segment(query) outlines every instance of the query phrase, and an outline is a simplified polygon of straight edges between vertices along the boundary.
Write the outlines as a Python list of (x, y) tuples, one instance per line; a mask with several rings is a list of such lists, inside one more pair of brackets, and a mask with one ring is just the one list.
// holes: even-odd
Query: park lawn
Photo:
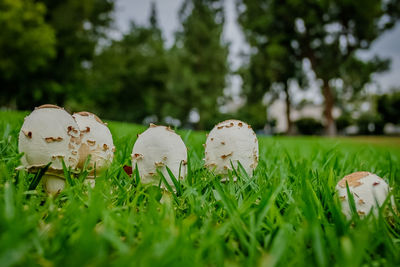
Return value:
[(118, 122), (108, 122), (116, 145), (115, 159), (111, 167), (96, 180), (96, 186), (93, 190), (77, 180), (56, 197), (48, 197), (38, 186), (35, 190), (27, 191), (33, 175), (14, 170), (20, 163), (17, 148), (18, 132), (27, 113), (20, 112), (0, 111), (0, 266), (20, 265), (39, 266), (82, 266), (86, 265), (141, 266), (219, 266), (223, 265), (262, 266), (351, 266), (370, 265), (400, 266), (400, 218), (395, 212), (390, 218), (372, 215), (360, 221), (356, 216), (349, 223), (340, 212), (340, 203), (334, 189), (338, 180), (346, 174), (361, 170), (374, 172), (390, 183), (397, 207), (400, 207), (400, 138), (380, 138), (265, 137), (259, 136), (260, 162), (252, 179), (239, 171), (231, 176), (238, 176), (238, 181), (221, 184), (219, 178), (202, 168), (203, 144), (206, 137), (205, 132), (179, 131), (188, 148), (190, 159), (190, 178), (182, 182), (181, 194), (167, 193), (156, 188), (138, 184), (121, 169), (125, 165), (130, 165), (130, 154), (137, 135), (147, 127)]

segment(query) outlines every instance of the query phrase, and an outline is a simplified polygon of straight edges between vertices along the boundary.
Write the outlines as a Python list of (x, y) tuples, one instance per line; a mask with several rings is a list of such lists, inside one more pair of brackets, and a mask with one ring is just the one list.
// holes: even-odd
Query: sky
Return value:
[[(183, 0), (117, 0), (114, 15), (115, 23), (112, 35), (114, 38), (118, 38), (129, 29), (130, 21), (133, 21), (138, 24), (147, 24), (150, 13), (150, 8), (151, 2), (155, 2), (157, 7), (159, 24), (163, 31), (164, 37), (168, 46), (173, 44), (175, 31), (179, 29), (180, 25), (178, 18), (178, 12), (182, 4)], [(370, 87), (372, 91), (379, 92), (384, 92), (391, 88), (400, 86), (400, 23), (393, 29), (386, 32), (377, 40), (373, 44), (371, 49), (367, 52), (362, 53), (363, 57), (368, 58), (377, 55), (391, 59), (391, 67), (390, 71), (380, 74), (375, 74), (375, 80), (377, 84)], [(234, 69), (241, 65), (240, 51), (248, 51), (248, 47), (246, 43), (240, 28), (236, 21), (235, 0), (225, 0), (226, 21), (225, 25), (223, 38), (230, 43), (230, 53), (229, 60), (232, 68)], [(312, 100), (316, 103), (322, 103), (322, 97), (319, 91), (316, 81), (311, 83), (310, 90), (302, 92), (293, 87), (294, 102), (298, 102), (304, 98)], [(240, 77), (231, 76), (228, 90), (232, 96), (237, 97), (240, 90), (241, 82)], [(308, 74), (311, 79), (316, 76), (309, 69)]]

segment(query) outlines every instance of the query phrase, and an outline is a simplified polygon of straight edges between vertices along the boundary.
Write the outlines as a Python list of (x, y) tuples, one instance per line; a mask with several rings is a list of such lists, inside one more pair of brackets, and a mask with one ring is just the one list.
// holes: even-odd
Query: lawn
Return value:
[(20, 265), (39, 266), (214, 266), (228, 265), (253, 266), (400, 266), (400, 217), (394, 213), (392, 217), (370, 216), (362, 220), (356, 217), (348, 222), (340, 211), (340, 203), (334, 189), (338, 180), (351, 172), (364, 170), (375, 173), (386, 180), (393, 189), (396, 205), (400, 208), (400, 138), (378, 138), (259, 137), (260, 153), (260, 162), (252, 179), (239, 172), (237, 182), (220, 183), (218, 178), (202, 168), (204, 132), (178, 131), (189, 149), (191, 171), (191, 177), (183, 182), (182, 193), (177, 195), (137, 183), (123, 171), (123, 165), (130, 165), (130, 154), (137, 134), (147, 127), (118, 122), (109, 122), (116, 147), (114, 162), (107, 172), (97, 178), (96, 187), (92, 189), (79, 182), (69, 186), (57, 197), (48, 197), (39, 186), (34, 190), (27, 190), (34, 175), (14, 170), (20, 163), (17, 149), (18, 133), (26, 113), (0, 111), (0, 266)]

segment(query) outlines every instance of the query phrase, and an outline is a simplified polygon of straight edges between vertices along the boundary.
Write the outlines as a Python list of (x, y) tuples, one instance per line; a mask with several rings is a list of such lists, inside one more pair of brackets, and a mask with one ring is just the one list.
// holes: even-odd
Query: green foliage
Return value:
[(267, 121), (267, 114), (265, 105), (262, 104), (259, 100), (258, 103), (250, 104), (249, 103), (245, 105), (235, 114), (234, 118), (247, 122), (247, 123), (251, 124), (252, 128), (256, 130), (258, 130), (263, 129)]
[(318, 121), (313, 118), (302, 118), (296, 121), (295, 120), (295, 124), (299, 133), (305, 135), (317, 135), (322, 133), (323, 125)]
[(217, 99), (223, 96), (223, 91), (226, 85), (226, 76), (229, 70), (227, 61), (228, 53), (228, 45), (222, 41), (222, 34), (224, 23), (224, 18), (223, 1), (219, 0), (185, 0), (181, 8), (179, 15), (182, 25), (182, 29), (178, 32), (175, 47), (173, 51), (181, 63), (173, 69), (172, 78), (179, 79), (172, 83), (172, 86), (177, 86), (176, 105), (180, 105), (185, 112), (185, 117), (181, 118), (185, 125), (188, 120), (188, 111), (196, 109), (200, 116), (200, 120), (195, 126), (200, 129), (205, 129), (211, 126), (209, 122), (215, 115), (219, 113)]
[(91, 266), (107, 265), (118, 266), (189, 266), (231, 265), (252, 266), (256, 265), (275, 266), (363, 266), (367, 265), (396, 266), (400, 265), (399, 242), (400, 219), (397, 213), (388, 218), (371, 216), (364, 220), (353, 219), (348, 222), (340, 211), (340, 202), (334, 188), (340, 178), (354, 171), (364, 170), (373, 172), (387, 180), (391, 186), (396, 206), (400, 205), (399, 179), (400, 175), (400, 139), (390, 138), (375, 138), (373, 145), (370, 139), (332, 139), (312, 137), (290, 138), (277, 138), (259, 137), (260, 149), (260, 163), (251, 179), (239, 170), (230, 175), (238, 178), (236, 182), (220, 183), (218, 178), (202, 168), (203, 143), (206, 137), (205, 133), (184, 131), (180, 133), (189, 148), (191, 172), (191, 179), (180, 181), (180, 195), (135, 183), (122, 169), (130, 160), (130, 153), (137, 134), (143, 131), (143, 127), (124, 123), (109, 122), (116, 147), (115, 158), (110, 168), (96, 180), (95, 188), (86, 187), (78, 178), (58, 196), (50, 197), (43, 192), (40, 185), (34, 190), (29, 191), (29, 181), (34, 176), (14, 169), (19, 165), (19, 155), (17, 149), (17, 137), (25, 114), (10, 112), (0, 112), (0, 266), (18, 265)]
[[(266, 107), (261, 104), (264, 96), (267, 92), (274, 94), (284, 93), (287, 103), (287, 118), (291, 126), (290, 114), (291, 100), (289, 93), (289, 83), (296, 81), (302, 89), (308, 84), (302, 68), (302, 60), (292, 42), (292, 37), (295, 33), (294, 23), (296, 16), (287, 16), (287, 6), (280, 1), (271, 1), (266, 5), (260, 3), (255, 1), (245, 1), (238, 1), (238, 7), (239, 15), (238, 20), (252, 49), (249, 56), (248, 64), (243, 66), (239, 72), (242, 76), (243, 82), (243, 89), (242, 93), (246, 97), (247, 105), (258, 106), (258, 114), (265, 114)], [(249, 123), (255, 123), (250, 119)], [(265, 125), (266, 119), (263, 124)]]
[(49, 60), (55, 56), (55, 32), (45, 21), (46, 6), (41, 3), (30, 0), (0, 0), (0, 76), (1, 92), (0, 105), (12, 106), (24, 101), (31, 101), (31, 99), (23, 99), (24, 96), (22, 91), (33, 90), (27, 86), (32, 76), (37, 73), (48, 64)]
[(400, 124), (400, 91), (399, 91), (389, 94), (385, 94), (377, 97), (377, 111), (380, 115), (385, 123), (386, 122), (387, 122), (395, 124)]
[(375, 57), (368, 61), (364, 61), (355, 57), (352, 57), (342, 64), (339, 70), (340, 72), (340, 78), (343, 84), (339, 87), (334, 88), (336, 92), (336, 97), (338, 102), (341, 101), (345, 104), (349, 102), (353, 102), (360, 98), (360, 93), (364, 89), (365, 85), (372, 82), (372, 74), (382, 72), (388, 70), (390, 61), (386, 59), (382, 59), (378, 57)]
[[(91, 64), (99, 39), (106, 37), (105, 34), (111, 21), (111, 13), (114, 8), (114, 4), (112, 0), (68, 0), (64, 1), (42, 0), (38, 0), (47, 6), (46, 22), (55, 30), (57, 39), (56, 48), (56, 56), (39, 75), (31, 81), (30, 87), (40, 93), (41, 97), (37, 101), (25, 103), (18, 108), (30, 109), (34, 106), (46, 102), (56, 103), (62, 106), (68, 99), (76, 99), (80, 102), (82, 98), (82, 90), (86, 87), (85, 81), (86, 69)], [(89, 97), (85, 94), (83, 98)]]
[(113, 41), (111, 45), (104, 48), (100, 54), (94, 59), (93, 66), (89, 78), (91, 93), (91, 98), (94, 102), (93, 107), (98, 113), (106, 118), (110, 118), (120, 120), (132, 121), (141, 123), (146, 116), (152, 115), (156, 115), (160, 122), (165, 115), (163, 105), (172, 101), (173, 95), (167, 93), (166, 84), (169, 71), (167, 57), (164, 45), (160, 30), (156, 26), (147, 28), (137, 26), (132, 23), (130, 31), (119, 41)]
[(11, 105), (20, 109), (31, 109), (36, 106), (48, 102), (63, 105), (67, 99), (72, 97), (84, 87), (85, 65), (91, 62), (99, 38), (105, 36), (105, 29), (111, 21), (110, 13), (113, 9), (113, 3), (109, 0), (71, 0), (63, 1), (41, 0), (37, 1), (25, 0), (0, 0), (0, 7), (0, 82), (3, 88), (2, 93), (1, 105)]

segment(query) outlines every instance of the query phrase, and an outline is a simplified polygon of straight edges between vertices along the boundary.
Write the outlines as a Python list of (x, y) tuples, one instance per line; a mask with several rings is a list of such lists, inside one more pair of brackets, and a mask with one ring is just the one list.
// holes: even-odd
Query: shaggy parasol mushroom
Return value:
[(21, 160), (24, 167), (30, 172), (34, 172), (51, 162), (50, 166), (43, 178), (43, 184), (47, 192), (51, 194), (57, 193), (63, 189), (65, 182), (63, 172), (62, 160), (64, 160), (66, 166), (73, 168), (77, 166), (79, 159), (78, 151), (80, 142), (79, 138), (80, 134), (79, 128), (72, 116), (63, 109), (55, 105), (46, 104), (37, 108), (28, 116), (25, 119), (19, 134), (19, 143), (18, 145), (19, 151), (25, 153)]
[[(112, 136), (110, 131), (106, 124), (101, 121), (96, 115), (89, 112), (79, 112), (72, 115), (78, 125), (80, 132), (80, 146), (78, 151), (79, 153), (79, 161), (77, 167), (82, 169), (88, 156), (91, 155), (90, 161), (88, 166), (91, 171), (87, 179), (94, 179), (94, 171), (98, 174), (108, 167), (109, 167), (113, 159), (115, 147), (114, 146)], [(88, 182), (94, 185), (94, 181), (89, 180)]]
[(147, 183), (157, 185), (159, 182), (157, 170), (161, 171), (169, 184), (173, 187), (175, 187), (165, 167), (166, 165), (170, 169), (174, 176), (178, 179), (184, 178), (186, 175), (187, 153), (187, 148), (179, 135), (174, 132), (171, 128), (164, 126), (158, 126), (151, 123), (148, 129), (138, 136), (132, 151), (132, 166), (134, 169), (137, 164), (142, 183)]
[(350, 174), (346, 176), (338, 182), (336, 189), (338, 192), (342, 207), (342, 211), (349, 220), (351, 217), (351, 210), (349, 205), (346, 185), (346, 181), (353, 196), (356, 208), (358, 214), (362, 217), (369, 213), (372, 209), (375, 214), (377, 214), (377, 208), (382, 205), (388, 196), (389, 190), (389, 186), (383, 179), (376, 175), (365, 171), (361, 171)]
[(256, 135), (250, 125), (238, 120), (228, 120), (219, 123), (212, 129), (207, 138), (205, 145), (205, 166), (210, 170), (214, 171), (216, 174), (225, 175), (232, 169), (231, 162), (236, 169), (239, 161), (247, 173), (247, 174), (252, 175), (252, 173), (258, 164), (258, 141)]

